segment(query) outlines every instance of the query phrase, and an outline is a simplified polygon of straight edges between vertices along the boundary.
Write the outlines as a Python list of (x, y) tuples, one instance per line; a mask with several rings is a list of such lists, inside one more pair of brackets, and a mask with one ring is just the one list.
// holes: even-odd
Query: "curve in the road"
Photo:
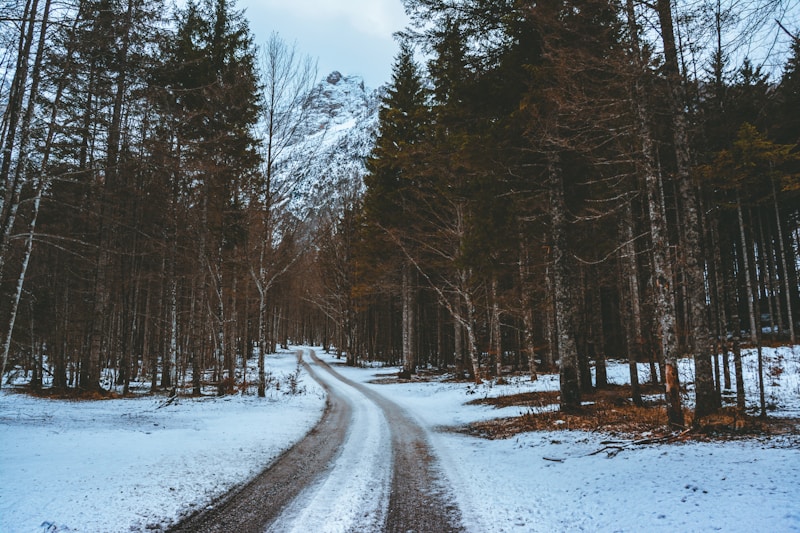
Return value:
[[(206, 509), (189, 516), (168, 530), (171, 533), (263, 533), (267, 524), (274, 520), (289, 503), (307, 486), (312, 484), (326, 473), (341, 451), (352, 415), (352, 406), (346, 398), (320, 381), (328, 394), (327, 405), (320, 422), (300, 441), (284, 453), (267, 469), (241, 488), (231, 491)], [(313, 378), (314, 373), (304, 360), (303, 365)]]
[(381, 408), (390, 426), (393, 457), (392, 487), (387, 518), (384, 530), (390, 533), (463, 532), (460, 513), (439, 472), (434, 454), (429, 444), (425, 430), (398, 405), (365, 385), (353, 381), (341, 375), (311, 352), (312, 360), (341, 381), (359, 391)]
[(383, 531), (386, 520), (392, 476), (392, 451), (389, 426), (382, 410), (361, 392), (341, 381), (335, 374), (321, 370), (317, 364), (311, 364), (315, 371), (314, 378), (329, 389), (346, 398), (352, 408), (352, 416), (342, 451), (325, 475), (301, 492), (271, 524), (267, 531), (271, 533), (327, 533), (353, 531), (366, 532)]
[(271, 466), (242, 488), (230, 493), (208, 509), (192, 515), (170, 530), (174, 532), (248, 532), (279, 531), (344, 531), (404, 533), (442, 533), (463, 531), (460, 512), (440, 473), (425, 430), (399, 406), (376, 391), (341, 375), (312, 351), (308, 351), (314, 366), (325, 370), (324, 375), (315, 372), (301, 354), (302, 363), (310, 375), (328, 392), (328, 404), (321, 420), (306, 437), (286, 452)]

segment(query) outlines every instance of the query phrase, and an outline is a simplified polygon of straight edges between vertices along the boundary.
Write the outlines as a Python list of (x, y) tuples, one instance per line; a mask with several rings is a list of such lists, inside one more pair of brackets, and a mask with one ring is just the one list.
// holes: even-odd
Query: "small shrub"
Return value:
[(305, 392), (305, 387), (301, 387), (301, 376), (302, 368), (299, 361), (294, 371), (286, 376), (286, 382), (288, 389), (286, 393), (292, 395), (301, 394)]

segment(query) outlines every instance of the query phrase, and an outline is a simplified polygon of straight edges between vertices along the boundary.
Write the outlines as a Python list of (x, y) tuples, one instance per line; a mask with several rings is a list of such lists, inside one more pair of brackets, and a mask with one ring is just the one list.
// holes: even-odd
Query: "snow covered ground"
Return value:
[[(800, 439), (794, 437), (711, 443), (696, 442), (629, 447), (612, 458), (604, 453), (592, 455), (610, 435), (570, 431), (525, 433), (506, 440), (484, 440), (441, 429), (475, 421), (522, 414), (527, 407), (495, 408), (483, 405), (464, 406), (465, 402), (476, 398), (558, 388), (556, 376), (546, 376), (535, 383), (525, 379), (512, 379), (510, 385), (494, 386), (489, 383), (479, 386), (443, 382), (370, 385), (401, 405), (432, 431), (433, 443), (454, 491), (469, 532), (707, 532), (781, 532), (800, 531), (800, 450), (796, 446)], [(772, 379), (767, 379), (767, 400), (777, 407), (770, 416), (797, 416), (800, 411), (800, 348), (765, 351), (766, 368), (784, 368)], [(368, 382), (389, 369), (336, 369), (351, 379)], [(628, 382), (626, 365), (610, 364), (609, 381), (620, 384)], [(745, 353), (746, 383), (755, 384), (755, 353)], [(680, 376), (687, 383), (692, 380), (691, 367), (686, 360)], [(756, 388), (748, 391), (750, 401), (758, 400)]]
[(286, 394), (287, 380), (296, 370), (296, 357), (292, 351), (269, 357), (270, 370), (277, 382), (283, 382), (280, 390), (271, 387), (265, 400), (252, 396), (184, 398), (164, 407), (165, 397), (156, 397), (88, 402), (66, 401), (33, 398), (3, 390), (0, 394), (0, 533), (23, 533), (46, 531), (100, 533), (158, 530), (158, 525), (173, 522), (177, 516), (209, 503), (232, 487), (248, 480), (304, 435), (320, 419), (325, 402), (324, 391), (304, 374), (300, 386), (306, 393), (294, 395)]
[[(558, 388), (550, 376), (532, 383), (520, 377), (503, 386), (441, 382), (373, 384), (376, 375), (397, 372), (388, 368), (352, 368), (336, 365), (335, 369), (352, 380), (364, 383), (402, 406), (426, 428), (461, 509), (465, 525), (473, 532), (598, 531), (759, 531), (782, 532), (800, 531), (800, 455), (797, 436), (708, 443), (632, 446), (613, 457), (592, 454), (609, 435), (569, 431), (526, 433), (507, 440), (488, 441), (447, 430), (457, 425), (521, 413), (527, 408), (464, 405), (475, 398)], [(252, 476), (298, 439), (320, 418), (324, 403), (324, 392), (304, 372), (301, 385), (306, 393), (293, 396), (272, 388), (266, 400), (250, 396), (182, 398), (167, 407), (159, 397), (91, 402), (70, 402), (31, 398), (4, 390), (0, 395), (0, 533), (48, 531), (101, 532), (157, 530)], [(770, 416), (800, 416), (800, 349), (766, 350), (767, 402), (774, 407)], [(293, 352), (285, 352), (268, 358), (274, 376), (285, 379), (297, 368)], [(745, 359), (750, 402), (757, 399), (754, 379), (755, 356), (748, 352)], [(628, 370), (624, 364), (611, 364), (610, 380), (624, 384)], [(350, 462), (354, 476), (367, 475), (368, 461)], [(682, 381), (691, 382), (691, 365), (682, 368)]]

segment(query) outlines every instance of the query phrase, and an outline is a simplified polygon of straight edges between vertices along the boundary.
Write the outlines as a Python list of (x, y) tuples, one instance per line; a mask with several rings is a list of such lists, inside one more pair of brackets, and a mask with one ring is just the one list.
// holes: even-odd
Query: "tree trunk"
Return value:
[[(654, 145), (649, 126), (650, 118), (645, 102), (645, 95), (640, 83), (640, 76), (636, 74), (633, 90), (633, 100), (636, 107), (640, 138), (642, 146), (642, 171), (645, 177), (652, 248), (651, 256), (653, 268), (652, 283), (656, 302), (655, 312), (664, 363), (665, 396), (668, 420), (670, 424), (682, 427), (684, 422), (680, 393), (680, 384), (678, 370), (678, 347), (676, 331), (676, 308), (672, 286), (674, 279), (669, 251), (667, 223), (662, 196), (661, 181), (656, 172)], [(628, 25), (638, 70), (642, 71), (642, 60), (638, 37), (633, 0), (627, 0)]]
[(745, 277), (745, 285), (748, 304), (749, 317), (751, 334), (750, 333), (751, 341), (758, 351), (758, 375), (761, 416), (766, 416), (765, 394), (763, 376), (763, 362), (759, 331), (755, 303), (755, 298), (751, 276), (749, 261), (749, 249), (745, 233), (743, 212), (740, 198), (737, 191), (737, 211), (739, 222), (742, 249), (743, 273)]
[(499, 379), (502, 374), (502, 363), (503, 351), (501, 327), (500, 307), (498, 300), (498, 284), (496, 276), (493, 276), (491, 283), (491, 313), (490, 320), (491, 344), (492, 356), (494, 361), (495, 371), (495, 376)]
[(266, 378), (265, 355), (267, 349), (266, 328), (267, 305), (265, 292), (261, 286), (256, 284), (259, 292), (258, 317), (258, 340), (259, 344), (258, 351), (258, 386), (257, 391), (258, 397), (262, 398), (266, 396)]
[(720, 352), (722, 359), (722, 377), (723, 381), (721, 388), (727, 390), (731, 390), (731, 382), (727, 344), (727, 335), (729, 326), (728, 319), (728, 310), (729, 294), (727, 281), (728, 275), (726, 267), (723, 263), (719, 233), (719, 217), (715, 216), (711, 223), (711, 245), (713, 250), (714, 262), (714, 289), (716, 294), (718, 325), (718, 329), (717, 333), (721, 349)]
[(625, 216), (620, 226), (623, 247), (620, 253), (620, 271), (622, 275), (620, 296), (623, 302), (622, 308), (625, 314), (624, 318), (626, 337), (626, 344), (628, 351), (629, 372), (632, 391), (631, 397), (634, 404), (639, 406), (643, 404), (639, 379), (637, 362), (642, 353), (641, 346), (642, 333), (641, 314), (638, 273), (638, 265), (633, 237), (633, 216), (632, 205), (628, 203), (625, 209)]
[(468, 289), (471, 272), (466, 270), (461, 270), (460, 274), (461, 284), (465, 307), (465, 315), (463, 319), (464, 324), (464, 328), (467, 334), (467, 350), (472, 368), (473, 379), (476, 384), (482, 384), (479, 356), (475, 331), (474, 305)]
[(555, 306), (553, 296), (554, 292), (553, 287), (552, 250), (550, 250), (550, 261), (548, 261), (545, 274), (546, 293), (545, 312), (545, 335), (548, 348), (543, 357), (543, 365), (546, 369), (551, 370), (555, 368), (556, 364), (557, 351), (555, 319)]
[(794, 317), (792, 307), (792, 295), (790, 279), (786, 256), (782, 222), (778, 205), (777, 195), (774, 180), (771, 180), (773, 199), (773, 204), (775, 213), (779, 253), (781, 260), (781, 264), (783, 275), (785, 298), (787, 313), (787, 321), (789, 329), (790, 341), (791, 345), (795, 345), (797, 340), (794, 325)]
[(758, 344), (759, 340), (756, 315), (755, 296), (751, 275), (750, 256), (750, 248), (746, 236), (743, 212), (741, 201), (737, 192), (737, 212), (739, 225), (741, 249), (742, 269), (746, 293), (750, 331), (750, 339), (754, 347)]
[[(25, 98), (27, 89), (31, 51), (34, 42), (38, 4), (38, 0), (28, 0), (25, 5), (20, 30), (16, 66), (12, 80), (4, 115), (5, 128), (0, 165), (0, 226), (0, 279), (3, 275), (10, 244), (9, 240), (18, 211), (23, 183), (23, 168), (27, 160), (26, 147), (27, 142), (18, 142), (18, 138), (28, 134), (30, 129), (30, 116), (36, 97), (35, 93), (29, 95), (28, 113), (25, 112)], [(17, 151), (17, 168), (12, 177), (11, 169), (15, 154), (15, 146), (20, 145)], [(28, 123), (19, 128), (20, 120), (24, 122), (27, 117)], [(46, 28), (42, 26), (42, 39)], [(34, 74), (39, 75), (38, 66)], [(39, 82), (34, 79), (34, 85)], [(42, 60), (37, 58), (38, 63)]]
[[(594, 385), (598, 388), (604, 388), (608, 386), (608, 381), (605, 352), (605, 339), (603, 327), (602, 296), (600, 285), (587, 287), (590, 291), (590, 301), (591, 301), (589, 318), (591, 329), (590, 337), (591, 341), (590, 346), (590, 350), (589, 357), (594, 358), (596, 376)], [(599, 269), (597, 279), (599, 279)]]
[(530, 260), (527, 245), (523, 237), (522, 232), (520, 232), (520, 253), (518, 265), (519, 269), (519, 283), (521, 295), (520, 301), (522, 308), (523, 331), (522, 334), (521, 351), (526, 354), (527, 358), (530, 377), (532, 382), (538, 379), (536, 360), (534, 333), (534, 312), (528, 273), (528, 267)]
[(403, 375), (407, 378), (416, 373), (417, 358), (416, 347), (416, 298), (415, 267), (407, 261), (403, 263), (402, 272), (402, 343)]
[(550, 153), (548, 157), (548, 172), (549, 176), (552, 243), (553, 292), (555, 305), (557, 348), (559, 359), (560, 381), (560, 407), (562, 411), (577, 410), (581, 405), (581, 392), (577, 350), (573, 330), (572, 298), (567, 253), (566, 224), (563, 185), (558, 154)]
[(700, 216), (696, 193), (691, 178), (690, 150), (684, 111), (685, 97), (679, 66), (673, 26), (671, 0), (656, 0), (664, 52), (664, 70), (669, 91), (674, 145), (677, 164), (677, 179), (682, 207), (684, 238), (684, 252), (687, 298), (694, 348), (696, 398), (695, 422), (712, 413), (719, 407), (715, 390), (711, 360), (711, 343), (705, 306), (706, 298), (705, 283), (700, 236)]

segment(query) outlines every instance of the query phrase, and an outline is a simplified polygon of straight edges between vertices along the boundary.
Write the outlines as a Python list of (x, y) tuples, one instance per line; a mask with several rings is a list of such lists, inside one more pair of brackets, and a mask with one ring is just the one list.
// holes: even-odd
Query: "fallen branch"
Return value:
[[(585, 455), (577, 456), (578, 457), (587, 457), (597, 455), (606, 451), (608, 459), (614, 457), (625, 450), (637, 446), (652, 444), (669, 443), (682, 440), (693, 430), (689, 428), (679, 433), (650, 438), (631, 441), (625, 441), (613, 440), (601, 441), (602, 447)], [(543, 457), (544, 460), (556, 462), (565, 462), (565, 458), (559, 458)]]

